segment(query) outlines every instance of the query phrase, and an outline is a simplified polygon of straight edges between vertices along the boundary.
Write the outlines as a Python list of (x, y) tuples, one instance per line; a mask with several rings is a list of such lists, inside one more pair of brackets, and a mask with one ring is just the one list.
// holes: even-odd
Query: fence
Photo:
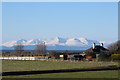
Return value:
[(0, 57), (0, 59), (5, 60), (47, 60), (49, 58), (47, 57)]

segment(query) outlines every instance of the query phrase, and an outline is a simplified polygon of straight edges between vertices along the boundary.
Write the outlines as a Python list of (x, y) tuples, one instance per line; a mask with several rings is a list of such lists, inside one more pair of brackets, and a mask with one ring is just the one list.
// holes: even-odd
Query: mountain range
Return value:
[(27, 50), (33, 50), (36, 46), (36, 44), (40, 43), (45, 42), (46, 45), (48, 50), (84, 50), (89, 48), (92, 47), (92, 44), (95, 43), (97, 44), (104, 43), (105, 48), (106, 47), (112, 43), (110, 42), (100, 41), (94, 40), (90, 40), (82, 37), (78, 38), (67, 38), (55, 37), (55, 38), (51, 40), (47, 40), (35, 39), (29, 40), (21, 39), (16, 41), (12, 41), (0, 44), (0, 47), (2, 47), (2, 50), (12, 50), (14, 49), (14, 45), (19, 44), (23, 44), (26, 51)]

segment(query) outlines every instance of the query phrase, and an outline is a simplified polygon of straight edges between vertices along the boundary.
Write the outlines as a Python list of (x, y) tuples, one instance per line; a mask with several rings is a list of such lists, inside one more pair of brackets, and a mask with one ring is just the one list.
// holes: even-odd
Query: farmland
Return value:
[(90, 67), (103, 66), (114, 65), (118, 65), (118, 63), (116, 62), (76, 62), (72, 61), (74, 62), (66, 61), (27, 61), (13, 60), (3, 60), (2, 63), (3, 63), (2, 66), (2, 70), (3, 72), (18, 71), (25, 71), (40, 70), (52, 70), (63, 69), (78, 68), (85, 68)]

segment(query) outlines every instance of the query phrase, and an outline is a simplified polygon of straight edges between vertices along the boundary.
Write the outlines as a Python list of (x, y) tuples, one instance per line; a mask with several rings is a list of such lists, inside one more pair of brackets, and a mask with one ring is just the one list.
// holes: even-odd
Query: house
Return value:
[(103, 43), (100, 43), (100, 45), (96, 45), (95, 42), (93, 45), (93, 49), (92, 49), (94, 53), (98, 54), (97, 53), (99, 54), (100, 53), (106, 53), (108, 50), (107, 49), (103, 47)]
[[(93, 42), (93, 47), (90, 48), (83, 52), (86, 54), (86, 59), (90, 61), (94, 58), (95, 58), (101, 53), (105, 53), (109, 50), (103, 47), (103, 43), (101, 43), (98, 45), (97, 45), (94, 43)], [(90, 56), (91, 56), (91, 57), (90, 58)]]

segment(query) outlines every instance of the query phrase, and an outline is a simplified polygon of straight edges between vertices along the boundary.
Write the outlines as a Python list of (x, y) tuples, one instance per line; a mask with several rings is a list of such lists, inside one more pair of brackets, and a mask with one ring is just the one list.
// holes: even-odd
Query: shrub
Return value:
[(61, 55), (55, 51), (53, 51), (47, 55), (51, 56), (49, 57), (54, 57), (55, 59), (59, 59), (59, 55)]
[(111, 61), (111, 55), (106, 53), (100, 53), (98, 56), (98, 61)]
[(120, 60), (120, 54), (113, 54), (112, 53), (111, 58), (113, 61), (118, 60)]

